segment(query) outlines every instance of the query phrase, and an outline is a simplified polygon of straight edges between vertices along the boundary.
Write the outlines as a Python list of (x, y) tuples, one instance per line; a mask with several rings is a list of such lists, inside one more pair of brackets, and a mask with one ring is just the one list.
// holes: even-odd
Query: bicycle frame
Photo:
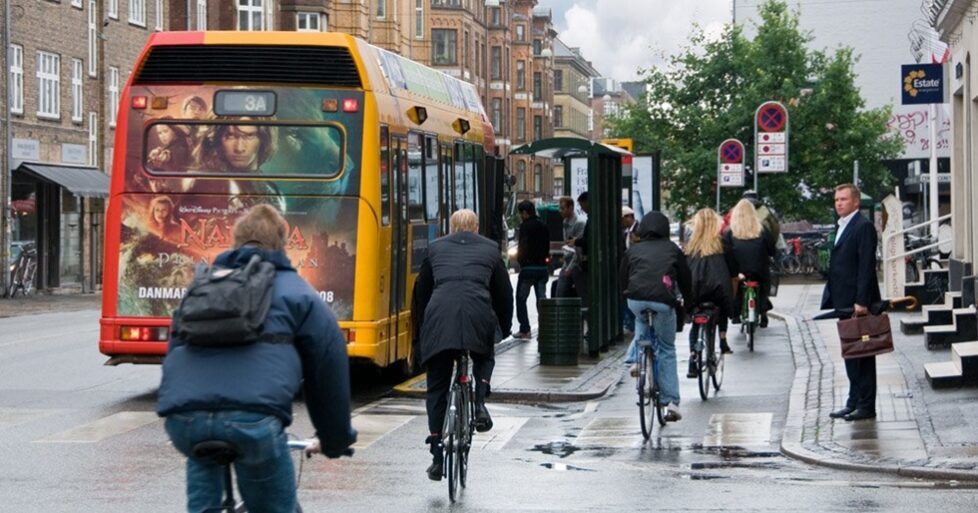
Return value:
[(454, 369), (448, 396), (448, 403), (442, 436), (444, 454), (445, 472), (448, 478), (449, 496), (451, 502), (455, 502), (459, 483), (464, 489), (467, 469), (467, 459), (474, 430), (475, 409), (474, 392), (474, 381), (469, 354), (464, 351), (455, 360)]
[(741, 284), (744, 289), (742, 308), (742, 318), (751, 323), (755, 323), (758, 322), (758, 315), (757, 306), (759, 281), (745, 281)]

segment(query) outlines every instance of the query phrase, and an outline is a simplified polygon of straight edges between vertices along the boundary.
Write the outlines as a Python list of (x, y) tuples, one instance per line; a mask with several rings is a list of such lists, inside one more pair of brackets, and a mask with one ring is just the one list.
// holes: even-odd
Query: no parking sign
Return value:
[(759, 173), (775, 173), (788, 172), (788, 114), (783, 104), (769, 100), (757, 108), (755, 115), (755, 170)]
[(727, 139), (721, 143), (718, 149), (718, 185), (721, 187), (744, 187), (744, 162), (745, 152), (743, 143), (736, 139)]

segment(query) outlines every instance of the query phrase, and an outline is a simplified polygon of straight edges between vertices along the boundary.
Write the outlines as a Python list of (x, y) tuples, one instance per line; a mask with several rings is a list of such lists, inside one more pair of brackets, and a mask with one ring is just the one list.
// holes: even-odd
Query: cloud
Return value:
[(603, 74), (621, 80), (636, 80), (639, 76), (639, 69), (652, 67), (664, 63), (664, 55), (674, 54), (687, 42), (694, 21), (710, 34), (720, 34), (724, 24), (730, 20), (729, 0), (699, 0), (695, 2), (673, 2), (662, 0), (555, 0), (554, 5), (554, 21), (561, 40), (570, 47), (579, 47), (583, 55)]

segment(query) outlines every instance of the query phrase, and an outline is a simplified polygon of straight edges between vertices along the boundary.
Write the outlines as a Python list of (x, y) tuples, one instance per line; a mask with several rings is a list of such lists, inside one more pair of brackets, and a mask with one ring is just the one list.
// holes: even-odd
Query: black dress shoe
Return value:
[(843, 418), (853, 412), (855, 408), (845, 407), (829, 414), (830, 418)]
[(876, 413), (870, 410), (857, 408), (850, 413), (844, 416), (845, 421), (855, 421), (859, 420), (872, 419), (876, 417)]
[(477, 432), (485, 432), (492, 429), (493, 423), (489, 412), (484, 404), (477, 404), (476, 409), (475, 427)]

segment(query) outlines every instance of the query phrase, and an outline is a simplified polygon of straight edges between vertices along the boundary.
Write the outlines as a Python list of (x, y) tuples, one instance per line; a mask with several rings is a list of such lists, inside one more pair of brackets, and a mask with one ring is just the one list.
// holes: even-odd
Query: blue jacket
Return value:
[[(308, 283), (299, 276), (284, 253), (247, 246), (218, 255), (213, 263), (227, 267), (243, 267), (256, 252), (276, 266), (271, 305), (263, 327), (264, 333), (293, 336), (293, 344), (260, 342), (246, 345), (219, 348), (190, 346), (171, 334), (167, 355), (163, 363), (157, 410), (160, 416), (189, 411), (238, 410), (252, 411), (277, 416), (287, 427), (292, 421), (292, 403), (303, 381), (307, 406), (324, 454), (336, 457), (356, 441), (356, 433), (352, 427), (349, 371), (346, 344), (333, 314)], [(175, 325), (170, 333), (177, 333)]]

